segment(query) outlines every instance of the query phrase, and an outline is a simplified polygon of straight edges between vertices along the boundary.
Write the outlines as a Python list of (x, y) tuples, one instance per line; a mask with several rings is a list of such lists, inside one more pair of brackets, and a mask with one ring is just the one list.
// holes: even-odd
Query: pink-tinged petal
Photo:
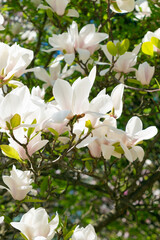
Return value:
[(95, 141), (89, 144), (88, 146), (90, 153), (92, 156), (92, 157), (99, 158), (101, 157), (101, 146), (98, 140), (95, 140)]
[(28, 152), (31, 157), (32, 155), (32, 154), (44, 147), (49, 141), (47, 140), (40, 140), (40, 141), (36, 143), (30, 147), (29, 145), (28, 148)]
[(147, 140), (152, 138), (156, 135), (158, 131), (156, 127), (155, 126), (151, 126), (146, 129), (141, 131), (140, 131), (135, 134), (135, 138), (137, 138), (137, 140), (135, 144), (143, 140)]
[(139, 117), (135, 116), (131, 118), (128, 122), (126, 126), (126, 133), (132, 136), (136, 134), (137, 132), (141, 131), (143, 127), (142, 122)]
[[(131, 152), (134, 151), (136, 152), (136, 158), (138, 158), (140, 162), (143, 160), (144, 156), (144, 151), (142, 147), (138, 146), (134, 146), (133, 148), (132, 146)], [(135, 159), (134, 158), (134, 160), (135, 160)]]
[(90, 57), (90, 52), (86, 49), (77, 48), (76, 50), (79, 54), (79, 61), (80, 59), (83, 63), (87, 63), (86, 62)]
[(61, 109), (66, 110), (71, 110), (72, 102), (72, 88), (68, 82), (63, 80), (58, 79), (55, 83), (54, 86), (53, 90), (53, 94), (55, 98), (56, 101), (61, 108)]
[(107, 160), (109, 160), (112, 155), (112, 154), (114, 151), (114, 146), (111, 146), (103, 144), (101, 145), (102, 153), (103, 157)]

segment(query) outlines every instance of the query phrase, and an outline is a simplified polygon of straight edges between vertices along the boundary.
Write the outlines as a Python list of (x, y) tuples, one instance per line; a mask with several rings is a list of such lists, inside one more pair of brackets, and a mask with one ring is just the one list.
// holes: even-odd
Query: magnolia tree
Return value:
[(0, 145), (1, 152), (0, 173), (0, 239), (50, 240), (64, 240), (137, 239), (158, 240), (160, 235), (160, 170), (159, 165), (160, 153), (159, 146), (160, 134), (158, 130), (160, 126), (160, 84), (159, 80), (160, 70), (160, 32), (159, 23), (160, 5), (159, 1), (141, 0), (136, 1), (132, 0), (77, 0), (24, 0), (20, 1), (10, 0), (1, 0), (0, 31)]

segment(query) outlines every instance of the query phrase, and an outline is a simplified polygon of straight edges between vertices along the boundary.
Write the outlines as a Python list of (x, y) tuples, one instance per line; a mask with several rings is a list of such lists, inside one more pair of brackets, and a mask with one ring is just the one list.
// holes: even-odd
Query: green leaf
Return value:
[(151, 43), (157, 47), (159, 50), (160, 48), (160, 40), (158, 38), (154, 37), (151, 38)]
[(19, 114), (15, 114), (10, 120), (10, 122), (12, 129), (16, 128), (17, 127), (21, 124), (21, 116)]
[[(34, 131), (35, 128), (30, 127), (28, 130), (27, 135), (28, 139), (29, 139), (31, 135)], [(37, 120), (35, 118), (32, 123), (32, 124), (36, 124), (37, 122)]]
[(153, 56), (154, 51), (153, 50), (153, 44), (150, 42), (144, 42), (142, 45), (142, 51), (143, 53), (148, 55)]
[(68, 240), (73, 234), (74, 230), (71, 230), (71, 232), (70, 230), (64, 238), (64, 240)]
[(120, 45), (119, 48), (119, 54), (122, 55), (128, 50), (130, 43), (128, 39), (124, 39)]
[(56, 139), (58, 139), (59, 135), (57, 131), (56, 130), (52, 128), (48, 128), (49, 131), (54, 135), (55, 135)]
[(109, 52), (112, 56), (116, 56), (117, 54), (117, 49), (113, 42), (109, 41), (107, 44), (107, 48)]
[(17, 160), (22, 163), (23, 162), (20, 157), (17, 151), (12, 147), (8, 145), (0, 145), (1, 150), (5, 153), (5, 155), (11, 158), (13, 158)]
[(82, 161), (95, 160), (93, 158), (89, 157), (85, 158), (83, 158)]
[(127, 79), (128, 82), (136, 84), (141, 85), (141, 82), (136, 80), (137, 79)]

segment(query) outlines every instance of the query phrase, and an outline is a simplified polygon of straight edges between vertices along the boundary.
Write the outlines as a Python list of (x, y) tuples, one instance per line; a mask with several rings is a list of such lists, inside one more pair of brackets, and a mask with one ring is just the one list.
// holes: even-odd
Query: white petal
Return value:
[(111, 146), (103, 144), (101, 145), (102, 153), (103, 157), (107, 160), (109, 160), (112, 155), (112, 154), (114, 151), (114, 146)]
[(139, 142), (143, 140), (147, 140), (152, 138), (156, 135), (158, 131), (156, 127), (155, 126), (151, 126), (146, 129), (139, 132), (138, 131), (136, 135), (135, 133), (135, 138), (138, 138), (137, 142)]
[(55, 83), (54, 86), (53, 90), (53, 94), (57, 103), (60, 105), (61, 109), (66, 110), (71, 110), (72, 102), (72, 88), (68, 82), (63, 80), (58, 79)]
[(131, 118), (128, 122), (126, 126), (126, 131), (129, 135), (133, 136), (134, 135), (138, 132), (141, 131), (143, 126), (142, 127), (142, 122), (139, 117), (135, 116)]

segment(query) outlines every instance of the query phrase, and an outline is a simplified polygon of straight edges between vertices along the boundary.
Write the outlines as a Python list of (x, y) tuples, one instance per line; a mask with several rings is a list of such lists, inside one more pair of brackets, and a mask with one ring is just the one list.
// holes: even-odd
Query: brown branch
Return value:
[(119, 200), (119, 205), (118, 203), (116, 208), (115, 208), (110, 212), (106, 215), (102, 215), (99, 219), (94, 225), (96, 232), (98, 232), (104, 227), (105, 227), (112, 222), (125, 214), (126, 210), (130, 209), (130, 205), (133, 206), (132, 203), (141, 198), (145, 191), (152, 187), (154, 183), (158, 180), (160, 180), (160, 171), (157, 171), (145, 181), (143, 181), (141, 185), (132, 193), (130, 195)]

